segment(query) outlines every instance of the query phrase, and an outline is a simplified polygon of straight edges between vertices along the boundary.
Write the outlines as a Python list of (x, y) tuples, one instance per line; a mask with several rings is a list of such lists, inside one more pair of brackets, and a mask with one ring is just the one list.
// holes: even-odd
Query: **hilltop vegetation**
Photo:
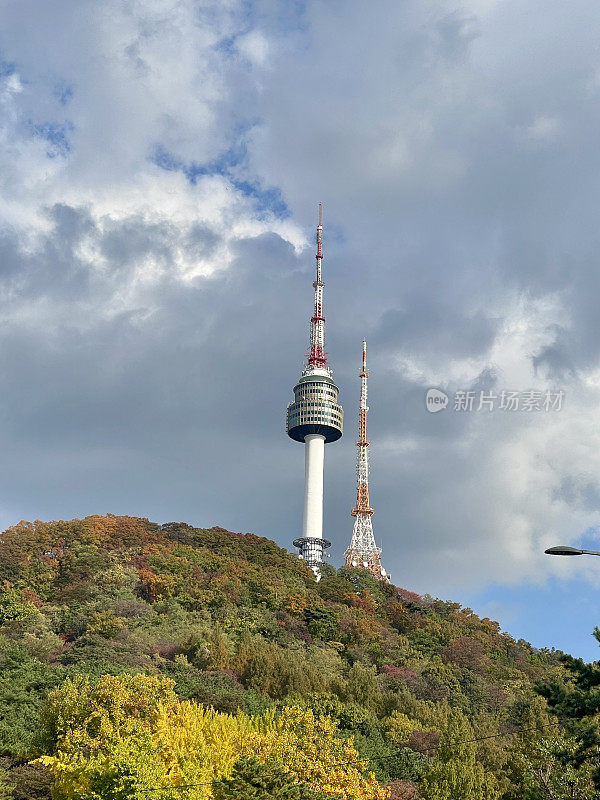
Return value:
[[(55, 779), (54, 798), (144, 798), (149, 787), (166, 787), (152, 794), (155, 798), (332, 797), (452, 800), (594, 797), (588, 766), (567, 770), (560, 756), (574, 746), (533, 689), (536, 682), (564, 685), (565, 673), (557, 652), (537, 649), (500, 631), (498, 624), (460, 606), (380, 583), (363, 571), (327, 568), (319, 584), (303, 564), (267, 539), (215, 529), (203, 530), (179, 522), (160, 526), (141, 518), (107, 516), (62, 522), (20, 523), (0, 536), (0, 754), (0, 798), (47, 798)], [(183, 791), (177, 785), (207, 784)]]

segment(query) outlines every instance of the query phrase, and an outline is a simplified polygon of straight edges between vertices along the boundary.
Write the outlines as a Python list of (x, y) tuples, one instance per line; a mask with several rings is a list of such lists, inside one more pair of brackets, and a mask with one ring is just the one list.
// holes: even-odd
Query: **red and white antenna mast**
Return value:
[(316, 278), (313, 285), (315, 291), (314, 310), (310, 325), (310, 349), (307, 355), (307, 365), (305, 371), (309, 373), (317, 369), (325, 370), (330, 374), (330, 370), (327, 366), (327, 354), (325, 350), (325, 319), (323, 315), (323, 288), (325, 284), (322, 279), (322, 261), (323, 257), (322, 248), (323, 235), (322, 218), (322, 203), (318, 204), (318, 223), (316, 233)]
[(369, 408), (367, 404), (367, 382), (369, 375), (367, 367), (366, 341), (363, 339), (362, 360), (362, 369), (359, 375), (361, 379), (361, 388), (359, 410), (359, 438), (357, 442), (358, 451), (357, 464), (357, 493), (356, 504), (350, 514), (355, 518), (350, 546), (345, 553), (345, 566), (363, 568), (369, 570), (375, 577), (388, 582), (389, 578), (381, 563), (381, 548), (377, 547), (374, 536), (371, 518), (374, 512), (370, 505), (369, 492), (369, 447), (370, 443), (367, 438), (367, 416)]

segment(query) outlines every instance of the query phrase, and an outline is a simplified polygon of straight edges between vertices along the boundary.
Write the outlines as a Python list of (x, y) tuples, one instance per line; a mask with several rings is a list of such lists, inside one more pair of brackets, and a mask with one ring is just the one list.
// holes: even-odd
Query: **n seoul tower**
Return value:
[(367, 403), (367, 381), (369, 374), (367, 368), (367, 354), (366, 341), (363, 339), (362, 369), (359, 375), (361, 379), (361, 386), (359, 416), (359, 431), (357, 467), (357, 495), (356, 504), (350, 514), (355, 518), (350, 546), (345, 553), (345, 567), (358, 567), (366, 569), (376, 578), (388, 582), (389, 577), (381, 563), (381, 549), (376, 546), (372, 524), (372, 516), (374, 512), (370, 506), (369, 491), (369, 454), (368, 449), (370, 443), (367, 439), (367, 414), (369, 409)]
[(325, 350), (325, 319), (323, 315), (322, 244), (322, 207), (319, 203), (316, 239), (316, 279), (313, 284), (315, 292), (314, 311), (310, 324), (310, 347), (307, 357), (307, 362), (294, 389), (294, 401), (287, 406), (286, 431), (291, 438), (305, 444), (305, 480), (302, 536), (294, 540), (293, 545), (299, 549), (299, 555), (312, 569), (318, 580), (320, 576), (319, 567), (323, 564), (324, 551), (332, 543), (323, 537), (323, 508), (324, 444), (338, 440), (343, 434), (343, 409), (337, 402), (339, 391), (332, 378)]

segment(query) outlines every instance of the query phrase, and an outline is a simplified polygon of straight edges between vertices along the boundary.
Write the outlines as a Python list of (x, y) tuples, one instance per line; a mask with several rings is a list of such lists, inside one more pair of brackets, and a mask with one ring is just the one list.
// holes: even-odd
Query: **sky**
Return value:
[[(397, 585), (468, 605), (536, 646), (561, 648), (591, 661), (600, 657), (592, 631), (600, 621), (600, 559), (544, 556), (547, 546), (573, 543), (600, 550), (600, 188), (600, 52), (597, 45), (600, 5), (594, 0), (374, 0), (278, 0), (2, 0), (0, 21), (0, 529), (24, 519), (64, 519), (108, 512), (254, 532), (289, 547), (302, 528), (303, 449), (285, 436), (285, 413), (308, 346), (317, 202), (324, 204), (324, 265), (327, 348), (345, 412), (345, 436), (325, 450), (325, 527), (334, 566), (340, 564), (352, 530), (361, 340), (368, 339), (372, 520), (385, 565)], [(430, 413), (425, 398), (432, 387), (448, 397), (446, 408)]]

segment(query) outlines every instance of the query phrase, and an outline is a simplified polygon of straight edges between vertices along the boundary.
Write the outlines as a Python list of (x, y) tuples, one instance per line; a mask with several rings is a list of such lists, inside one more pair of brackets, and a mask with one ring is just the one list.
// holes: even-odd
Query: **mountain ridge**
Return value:
[(471, 761), (465, 756), (465, 769), (481, 769), (498, 788), (494, 797), (518, 798), (513, 731), (532, 721), (540, 727), (550, 719), (534, 689), (535, 682), (564, 679), (559, 651), (536, 648), (501, 631), (498, 623), (478, 616), (470, 609), (378, 581), (364, 570), (324, 567), (320, 583), (302, 562), (270, 540), (251, 533), (233, 533), (217, 526), (206, 530), (175, 522), (160, 525), (141, 517), (95, 515), (79, 520), (21, 522), (0, 534), (0, 750), (9, 768), (23, 770), (33, 754), (40, 710), (49, 691), (75, 675), (84, 674), (96, 679), (105, 674), (143, 673), (172, 679), (177, 696), (228, 714), (240, 710), (252, 715), (292, 704), (335, 720), (341, 735), (352, 736), (356, 748), (378, 777), (401, 796), (416, 797), (435, 765), (440, 744), (453, 724), (472, 737), (497, 736), (476, 746)]

